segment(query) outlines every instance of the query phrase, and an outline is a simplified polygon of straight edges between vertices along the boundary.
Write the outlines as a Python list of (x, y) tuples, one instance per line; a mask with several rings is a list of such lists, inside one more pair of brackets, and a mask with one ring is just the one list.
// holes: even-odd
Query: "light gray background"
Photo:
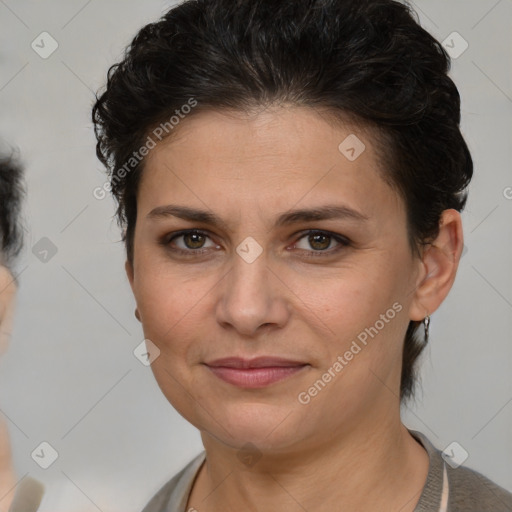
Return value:
[[(90, 111), (94, 92), (103, 84), (108, 67), (119, 60), (123, 48), (142, 25), (158, 18), (172, 2), (107, 0), (33, 1), (0, 0), (0, 138), (21, 151), (27, 169), (28, 195), (25, 214), (28, 230), (25, 250), (17, 266), (21, 283), (15, 329), (10, 350), (0, 362), (0, 407), (9, 425), (19, 479), (28, 473), (48, 486), (41, 510), (50, 512), (84, 510), (139, 511), (158, 487), (202, 449), (199, 433), (171, 408), (159, 390), (150, 371), (131, 353), (144, 337), (133, 315), (134, 303), (124, 272), (124, 251), (116, 223), (112, 219), (115, 205), (109, 197), (101, 201), (93, 198), (92, 190), (106, 181), (95, 156)], [(422, 386), (415, 404), (403, 411), (407, 426), (423, 431), (441, 450), (455, 440), (470, 454), (465, 463), (512, 491), (512, 198), (511, 154), (512, 83), (511, 76), (512, 0), (416, 0), (415, 4), (422, 25), (441, 41), (456, 30), (470, 45), (453, 63), (452, 74), (462, 96), (463, 131), (475, 161), (475, 174), (463, 220), (467, 253), (463, 256), (455, 285), (442, 307), (432, 315), (430, 344), (422, 362)], [(47, 470), (40, 469), (29, 455), (44, 440), (59, 452), (58, 460)], [(31, 49), (31, 43), (42, 31), (50, 32), (60, 46), (48, 59), (43, 59)], [(44, 264), (31, 252), (34, 245), (45, 236), (58, 248), (57, 254)]]

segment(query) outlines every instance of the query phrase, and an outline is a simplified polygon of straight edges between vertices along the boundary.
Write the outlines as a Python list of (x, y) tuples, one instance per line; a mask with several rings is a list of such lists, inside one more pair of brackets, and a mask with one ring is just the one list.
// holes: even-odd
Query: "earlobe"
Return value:
[[(133, 266), (127, 259), (124, 265), (124, 268), (126, 272), (126, 276), (128, 277), (128, 281), (130, 282), (130, 286), (132, 290), (132, 294), (133, 292), (135, 296), (135, 293), (133, 287)], [(135, 308), (135, 317), (138, 321), (142, 323), (142, 322), (138, 308)]]
[[(125, 269), (132, 291), (133, 294), (134, 292), (134, 271), (133, 266), (128, 259), (125, 263)], [(136, 308), (134, 313), (137, 320), (142, 323), (141, 317), (138, 308)]]
[(126, 259), (125, 265), (125, 269), (127, 277), (129, 281), (130, 285), (133, 291), (134, 272), (133, 267), (133, 266), (128, 259), (127, 261)]
[(409, 315), (411, 320), (421, 321), (428, 315), (432, 314), (440, 305), (449, 293), (455, 279), (458, 266), (463, 247), (463, 233), (460, 213), (453, 209), (448, 209), (443, 212), (440, 222), (439, 234), (436, 239), (431, 242), (423, 252), (422, 263), (424, 270), (414, 293), (414, 298), (410, 308)]

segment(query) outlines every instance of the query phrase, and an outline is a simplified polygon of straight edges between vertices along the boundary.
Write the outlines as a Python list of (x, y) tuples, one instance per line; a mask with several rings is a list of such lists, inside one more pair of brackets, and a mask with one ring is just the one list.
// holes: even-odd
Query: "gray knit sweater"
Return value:
[[(427, 479), (418, 503), (414, 512), (512, 512), (512, 494), (494, 483), (476, 471), (461, 466), (454, 468), (444, 462), (441, 454), (421, 432), (409, 431), (424, 447), (428, 453), (430, 461)], [(143, 510), (143, 512), (186, 512), (186, 506), (194, 479), (205, 458), (205, 452), (202, 452), (160, 489)]]

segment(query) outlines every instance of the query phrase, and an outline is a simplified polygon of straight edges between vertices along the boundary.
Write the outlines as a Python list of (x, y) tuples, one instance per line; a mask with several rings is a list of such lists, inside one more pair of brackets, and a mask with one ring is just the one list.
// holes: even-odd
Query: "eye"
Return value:
[(206, 252), (210, 249), (221, 247), (211, 242), (211, 246), (205, 245), (206, 240), (210, 238), (208, 234), (198, 230), (187, 230), (174, 234), (170, 237), (166, 237), (162, 240), (162, 244), (166, 246), (171, 250), (183, 254), (196, 254)]
[[(325, 231), (315, 230), (311, 230), (301, 236), (299, 240), (292, 246), (310, 253), (309, 256), (328, 256), (339, 251), (350, 244), (348, 240), (342, 236)], [(302, 248), (299, 244), (303, 244)], [(332, 248), (334, 244), (334, 249)]]

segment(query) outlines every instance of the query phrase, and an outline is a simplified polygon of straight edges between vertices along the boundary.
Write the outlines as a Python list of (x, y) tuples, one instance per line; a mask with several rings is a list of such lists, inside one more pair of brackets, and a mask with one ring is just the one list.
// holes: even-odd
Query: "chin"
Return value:
[(201, 421), (194, 423), (196, 427), (214, 437), (224, 444), (236, 449), (243, 449), (248, 442), (252, 444), (262, 451), (273, 451), (286, 448), (300, 441), (297, 437), (300, 433), (298, 424), (291, 425), (288, 421), (293, 418), (297, 421), (297, 416), (290, 412), (289, 408), (273, 406), (263, 403), (252, 403), (248, 402), (242, 405), (234, 404), (230, 406), (216, 409), (215, 420), (208, 416), (203, 415), (204, 411), (198, 411), (201, 415)]

